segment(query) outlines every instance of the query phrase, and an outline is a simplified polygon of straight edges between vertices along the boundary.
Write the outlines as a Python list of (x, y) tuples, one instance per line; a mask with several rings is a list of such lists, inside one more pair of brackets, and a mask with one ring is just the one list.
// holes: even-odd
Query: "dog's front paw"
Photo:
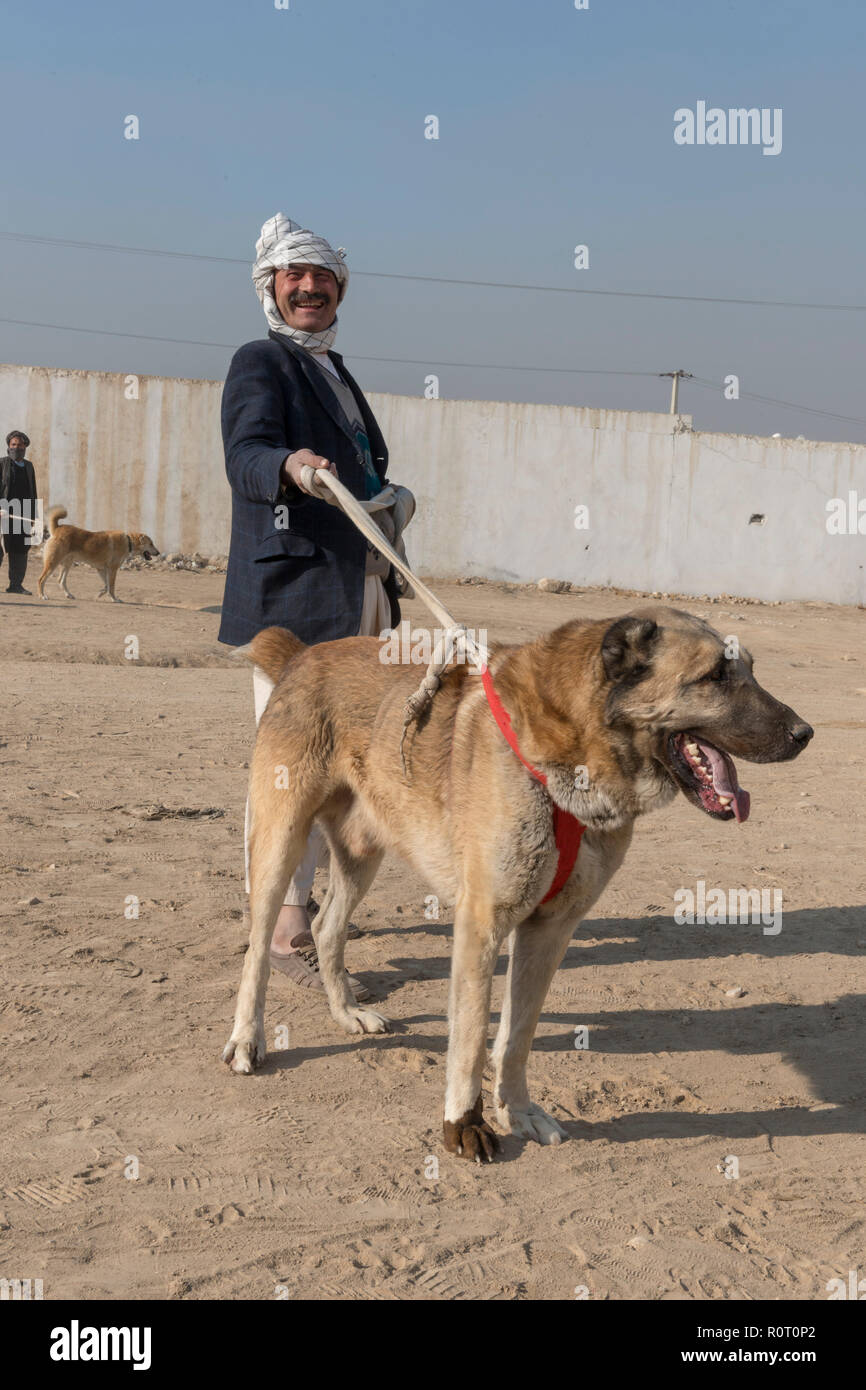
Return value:
[(499, 1138), (483, 1118), (481, 1097), (479, 1096), (473, 1108), (467, 1111), (454, 1121), (444, 1119), (443, 1130), (444, 1143), (447, 1151), (478, 1163), (486, 1162), (492, 1163), (499, 1148)]
[(236, 1038), (232, 1037), (223, 1049), (222, 1060), (229, 1065), (232, 1071), (239, 1074), (251, 1074), (264, 1060), (266, 1053), (264, 1034), (262, 1030), (256, 1030), (251, 1037), (248, 1031)]
[(502, 1127), (515, 1136), (537, 1142), (542, 1145), (558, 1145), (567, 1140), (569, 1136), (553, 1117), (536, 1104), (530, 1103), (519, 1108), (506, 1105), (496, 1105), (495, 1112), (497, 1121)]
[(341, 1010), (335, 1017), (336, 1021), (349, 1033), (362, 1034), (382, 1034), (390, 1031), (391, 1021), (385, 1016), (373, 1010), (358, 1007)]

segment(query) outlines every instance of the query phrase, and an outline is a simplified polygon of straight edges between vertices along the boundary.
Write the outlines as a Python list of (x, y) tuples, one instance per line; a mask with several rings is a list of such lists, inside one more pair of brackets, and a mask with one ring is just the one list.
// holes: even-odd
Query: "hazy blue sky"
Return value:
[[(266, 332), (248, 270), (260, 224), (278, 209), (346, 248), (353, 273), (336, 346), (367, 389), (421, 394), (426, 373), (438, 373), (442, 395), (666, 410), (670, 383), (648, 375), (581, 375), (504, 367), (654, 373), (681, 366), (714, 386), (684, 385), (680, 403), (701, 428), (866, 441), (866, 425), (721, 394), (723, 377), (736, 372), (743, 392), (866, 420), (862, 383), (865, 312), (758, 307), (440, 285), (373, 277), (380, 272), (598, 290), (866, 305), (864, 213), (866, 209), (866, 8), (861, 0), (592, 0), (584, 12), (570, 0), (438, 0), (291, 0), (288, 12), (265, 0), (151, 0), (142, 4), (45, 2), (2, 11), (4, 193), (0, 231), (242, 259), (222, 264), (0, 240), (1, 318), (218, 344), (211, 347), (0, 323), (0, 361), (220, 379), (235, 345)], [(783, 150), (774, 158), (751, 146), (676, 146), (673, 112), (700, 102), (719, 107), (783, 108)], [(140, 140), (123, 139), (123, 120), (132, 113), (140, 119)], [(590, 247), (590, 269), (574, 270), (573, 247)], [(440, 140), (424, 139), (424, 117), (439, 117)]]

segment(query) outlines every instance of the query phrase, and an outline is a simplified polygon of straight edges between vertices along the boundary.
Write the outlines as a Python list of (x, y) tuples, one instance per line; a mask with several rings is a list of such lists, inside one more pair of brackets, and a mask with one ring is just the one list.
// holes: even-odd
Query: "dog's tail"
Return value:
[(307, 645), (288, 630), (278, 627), (270, 627), (261, 631), (246, 645), (236, 648), (232, 655), (247, 660), (263, 669), (270, 679), (276, 683), (287, 663), (307, 649)]
[(57, 506), (50, 509), (47, 516), (49, 535), (53, 537), (57, 528), (57, 524), (60, 519), (68, 515), (67, 509), (61, 506)]

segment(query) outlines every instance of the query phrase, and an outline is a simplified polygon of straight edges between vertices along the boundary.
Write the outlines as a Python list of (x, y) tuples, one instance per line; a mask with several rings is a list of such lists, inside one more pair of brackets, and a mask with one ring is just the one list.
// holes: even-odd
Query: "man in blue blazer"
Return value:
[[(263, 226), (252, 276), (269, 325), (269, 337), (244, 344), (233, 357), (222, 396), (222, 427), (227, 473), (232, 495), (232, 529), (219, 641), (242, 645), (271, 624), (286, 627), (309, 644), (360, 634), (378, 635), (401, 621), (394, 568), (363, 537), (344, 513), (306, 491), (301, 482), (301, 467), (329, 468), (358, 499), (369, 499), (385, 486), (388, 454), (384, 439), (362, 392), (332, 348), (337, 328), (336, 308), (344, 297), (349, 277), (343, 253), (279, 213)], [(304, 857), (290, 884), (272, 941), (271, 964), (297, 983), (322, 989), (306, 908), (324, 837), (315, 826)], [(254, 697), (257, 724), (273, 686), (263, 671), (254, 667)], [(359, 998), (366, 996), (356, 980), (352, 982)]]

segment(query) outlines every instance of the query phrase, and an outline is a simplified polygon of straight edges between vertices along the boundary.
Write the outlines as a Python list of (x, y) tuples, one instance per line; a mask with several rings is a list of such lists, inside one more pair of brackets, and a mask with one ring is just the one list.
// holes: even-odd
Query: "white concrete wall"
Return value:
[[(430, 574), (480, 574), (510, 581), (561, 577), (576, 583), (693, 594), (718, 593), (777, 599), (821, 599), (844, 604), (866, 603), (866, 535), (828, 535), (826, 503), (854, 491), (866, 504), (866, 450), (865, 446), (691, 432), (688, 417), (495, 402), (440, 402), (393, 396), (370, 396), (392, 453), (391, 476), (414, 489), (420, 510), (406, 537), (411, 559)], [(574, 529), (575, 505), (589, 506), (589, 531)], [(763, 524), (749, 522), (756, 513), (765, 517)]]
[(117, 374), (0, 365), (0, 440), (13, 428), (21, 428), (29, 435), (38, 484), (46, 506), (66, 505), (71, 522), (93, 529), (132, 529), (146, 531), (163, 551), (181, 550), (212, 555), (227, 553), (229, 536), (229, 494), (225, 471), (219, 419), (221, 382), (140, 376), (137, 380), (139, 399), (126, 399), (128, 377)]
[[(866, 536), (828, 534), (826, 503), (853, 492), (866, 500), (866, 446), (690, 432), (688, 417), (499, 402), (437, 401), (370, 393), (370, 402), (390, 446), (392, 478), (413, 489), (419, 509), (406, 537), (411, 561), (421, 573), (449, 576), (479, 575), (516, 581), (563, 577), (575, 583), (672, 592), (866, 603)], [(27, 431), (46, 505), (66, 504), (72, 521), (91, 527), (119, 526), (147, 530), (162, 549), (226, 553), (229, 530), (229, 501), (219, 428), (220, 382), (140, 377), (138, 401), (124, 399), (124, 376), (4, 365), (0, 370), (0, 438), (15, 426)], [(589, 507), (589, 530), (574, 529), (574, 508)], [(764, 524), (749, 524), (753, 513), (765, 516)]]

